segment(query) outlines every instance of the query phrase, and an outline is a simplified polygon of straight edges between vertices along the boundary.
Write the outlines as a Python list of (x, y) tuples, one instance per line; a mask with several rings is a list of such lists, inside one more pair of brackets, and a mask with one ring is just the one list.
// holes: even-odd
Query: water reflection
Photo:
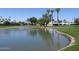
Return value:
[(46, 43), (48, 47), (52, 48), (53, 42), (53, 40), (50, 33), (47, 29), (41, 29), (43, 30), (39, 30), (38, 33), (41, 38), (42, 36), (42, 40)]
[(37, 35), (37, 30), (33, 29), (29, 31), (29, 34), (34, 37), (35, 36)]
[[(56, 49), (58, 49), (62, 47), (62, 44), (61, 44), (61, 38), (63, 38), (64, 36), (60, 35), (57, 31), (56, 29), (49, 29), (52, 36), (52, 39), (54, 39), (54, 42), (53, 43), (54, 43), (54, 46)], [(61, 36), (62, 36), (62, 37)]]
[[(47, 47), (51, 48), (51, 49), (55, 47), (53, 47), (54, 46), (54, 42), (53, 42), (54, 38), (53, 37), (56, 33), (54, 33), (53, 29), (51, 33), (50, 32), (46, 27), (45, 29), (37, 29), (36, 31), (34, 28), (33, 30), (30, 30), (29, 34), (30, 33), (30, 34), (33, 38), (36, 37), (38, 35), (40, 36), (40, 39), (42, 38), (43, 41), (43, 40)], [(52, 33), (53, 35), (50, 34)], [(58, 42), (58, 43), (60, 43)], [(58, 45), (59, 45), (59, 44)]]
[(11, 29), (1, 29), (0, 32), (0, 47), (7, 47), (11, 49), (9, 50), (57, 50), (65, 46), (69, 43), (68, 38), (66, 38), (66, 37), (59, 34), (58, 34), (56, 30), (51, 28), (40, 29), (36, 29), (21, 27), (23, 28)]
[[(37, 30), (36, 29), (30, 30), (30, 32), (29, 32), (31, 36), (33, 36), (35, 38), (38, 35), (40, 36), (40, 40), (42, 38), (42, 40), (46, 44), (47, 47), (49, 47), (50, 49), (58, 49), (61, 48), (63, 46), (62, 41), (64, 42), (66, 42), (66, 40), (65, 41), (63, 41), (65, 39), (67, 38), (57, 33), (56, 29), (47, 29), (46, 27), (45, 29), (37, 29)], [(63, 40), (62, 39), (63, 39)], [(62, 41), (61, 41), (62, 40)]]

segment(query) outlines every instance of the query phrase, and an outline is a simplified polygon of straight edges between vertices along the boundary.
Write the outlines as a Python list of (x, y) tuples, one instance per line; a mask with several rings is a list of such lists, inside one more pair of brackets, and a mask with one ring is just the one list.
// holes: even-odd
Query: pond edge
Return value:
[(57, 30), (58, 33), (62, 35), (66, 36), (70, 39), (68, 39), (70, 42), (68, 45), (56, 51), (62, 51), (67, 48), (74, 45), (75, 41), (75, 38), (72, 36), (66, 33), (62, 32), (61, 32)]

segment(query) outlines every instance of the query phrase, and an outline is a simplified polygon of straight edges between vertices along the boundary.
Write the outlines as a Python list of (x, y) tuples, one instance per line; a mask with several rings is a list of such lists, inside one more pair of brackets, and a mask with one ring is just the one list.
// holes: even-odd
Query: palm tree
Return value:
[(52, 27), (53, 25), (53, 20), (54, 22), (53, 16), (54, 10), (51, 10), (52, 16)]
[(54, 10), (51, 10), (52, 16), (52, 20), (53, 18), (53, 16)]
[[(59, 16), (60, 8), (57, 8), (55, 9), (57, 13), (57, 22), (59, 22)], [(59, 24), (58, 23), (58, 25), (59, 25)]]
[(1, 20), (1, 21), (4, 25), (5, 20), (3, 17)]
[(49, 9), (47, 9), (47, 15), (50, 21), (50, 16), (49, 15), (51, 10)]
[(8, 19), (9, 23), (11, 21), (11, 17), (9, 15)]
[(50, 12), (50, 9), (48, 9), (47, 12), (48, 16)]
[(0, 20), (2, 23), (2, 18), (4, 17), (0, 16)]
[(1, 23), (1, 19), (0, 17), (0, 21)]
[(50, 21), (52, 21), (52, 14), (50, 14), (49, 17)]
[(42, 18), (43, 17), (46, 15), (42, 14)]
[(4, 17), (5, 21), (9, 21), (7, 20), (9, 19), (5, 18)]

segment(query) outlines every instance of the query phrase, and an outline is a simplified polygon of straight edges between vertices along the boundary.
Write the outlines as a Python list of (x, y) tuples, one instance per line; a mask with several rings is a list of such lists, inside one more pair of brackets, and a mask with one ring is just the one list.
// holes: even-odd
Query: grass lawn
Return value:
[(69, 26), (61, 26), (57, 27), (58, 30), (62, 32), (67, 33), (74, 37), (76, 42), (75, 41), (75, 45), (72, 46), (65, 49), (63, 50), (68, 51), (79, 51), (79, 25), (73, 25)]
[(0, 26), (0, 29), (5, 29), (12, 28), (16, 28), (20, 26)]

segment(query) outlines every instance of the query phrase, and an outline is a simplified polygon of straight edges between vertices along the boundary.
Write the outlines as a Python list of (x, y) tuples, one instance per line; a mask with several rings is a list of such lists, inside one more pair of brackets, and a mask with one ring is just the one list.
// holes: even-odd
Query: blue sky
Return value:
[[(20, 21), (24, 21), (28, 18), (33, 16), (39, 18), (41, 17), (43, 13), (46, 13), (44, 12), (48, 9), (46, 8), (0, 8), (0, 16), (7, 18), (8, 16), (12, 16), (10, 17), (14, 20)], [(69, 21), (73, 21), (71, 20), (75, 18), (73, 17), (79, 17), (79, 8), (61, 8), (60, 15), (59, 13), (60, 17), (60, 20), (67, 19)], [(56, 21), (56, 12), (54, 12), (54, 18)], [(53, 8), (52, 7), (52, 9), (53, 9)]]

